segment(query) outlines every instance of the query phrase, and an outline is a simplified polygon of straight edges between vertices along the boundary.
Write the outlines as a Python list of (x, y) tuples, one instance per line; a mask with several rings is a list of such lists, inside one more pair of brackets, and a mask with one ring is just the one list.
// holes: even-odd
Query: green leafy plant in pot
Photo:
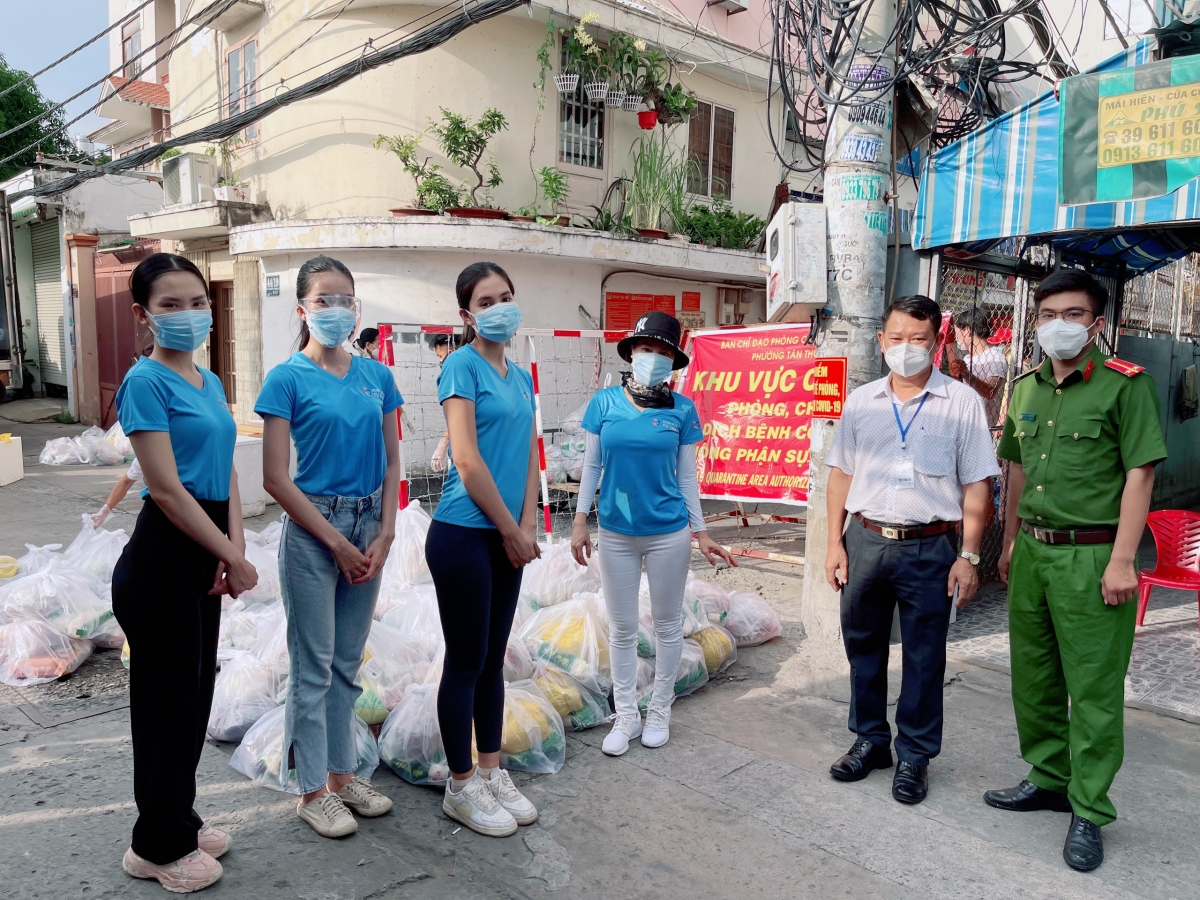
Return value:
[(630, 211), (632, 227), (645, 237), (666, 237), (672, 228), (686, 216), (688, 206), (686, 188), (688, 174), (693, 166), (685, 150), (674, 146), (665, 131), (643, 133), (631, 150), (632, 174), (628, 176), (627, 200)]
[(460, 189), (441, 173), (439, 165), (431, 162), (427, 155), (423, 162), (419, 159), (418, 152), (421, 135), (403, 136), (389, 136), (380, 134), (372, 142), (373, 148), (393, 153), (400, 161), (405, 172), (413, 178), (416, 192), (415, 207), (406, 207), (390, 210), (396, 216), (436, 214), (448, 207), (456, 207), (460, 202)]
[(499, 109), (487, 108), (476, 122), (461, 114), (442, 108), (442, 122), (429, 121), (429, 131), (435, 136), (444, 155), (457, 166), (470, 171), (476, 180), (473, 185), (464, 180), (463, 207), (447, 207), (450, 214), (484, 218), (502, 218), (506, 213), (495, 208), (490, 191), (504, 182), (495, 161), (489, 161), (486, 166), (487, 175), (479, 168), (492, 138), (507, 127), (507, 120)]
[(659, 123), (665, 126), (681, 124), (695, 111), (697, 104), (695, 96), (686, 90), (679, 82), (672, 84), (668, 83), (653, 93), (652, 98), (653, 107), (659, 112)]

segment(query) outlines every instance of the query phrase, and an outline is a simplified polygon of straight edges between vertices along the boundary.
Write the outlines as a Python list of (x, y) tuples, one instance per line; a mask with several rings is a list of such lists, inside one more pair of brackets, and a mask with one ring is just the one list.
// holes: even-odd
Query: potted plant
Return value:
[(476, 177), (474, 186), (464, 180), (462, 201), (467, 205), (445, 208), (450, 215), (478, 218), (504, 218), (508, 213), (493, 207), (490, 191), (503, 182), (495, 161), (488, 161), (486, 178), (480, 168), (481, 161), (491, 139), (507, 126), (506, 117), (496, 108), (487, 108), (476, 122), (458, 113), (442, 108), (442, 122), (429, 121), (429, 130), (436, 138), (443, 153), (455, 165), (470, 171)]
[(390, 209), (393, 216), (436, 215), (447, 207), (457, 206), (460, 201), (460, 191), (448, 178), (440, 173), (440, 166), (430, 162), (428, 155), (423, 162), (417, 157), (421, 135), (403, 136), (389, 136), (380, 134), (372, 142), (373, 148), (391, 152), (401, 161), (404, 171), (413, 178), (416, 192), (415, 206)]
[(541, 195), (550, 206), (549, 215), (538, 217), (538, 222), (545, 225), (556, 225), (560, 227), (568, 227), (570, 223), (570, 217), (559, 213), (562, 204), (566, 199), (569, 193), (569, 187), (566, 174), (555, 167), (544, 167), (538, 170), (539, 186)]
[(248, 185), (240, 180), (240, 172), (237, 168), (238, 157), (237, 150), (247, 142), (238, 136), (231, 136), (205, 149), (206, 155), (217, 157), (223, 174), (218, 180), (214, 190), (214, 198), (219, 201), (231, 201), (246, 202), (248, 198), (247, 189)]
[(689, 92), (679, 83), (671, 84), (667, 83), (662, 89), (656, 89), (652, 94), (652, 102), (659, 115), (659, 122), (664, 126), (681, 124), (696, 108), (697, 102), (695, 96)]
[(575, 91), (582, 77), (589, 81), (592, 72), (598, 67), (603, 55), (601, 48), (587, 31), (586, 26), (599, 20), (599, 14), (593, 11), (586, 14), (571, 31), (564, 31), (563, 48), (565, 58), (563, 70), (555, 76), (555, 83), (560, 93), (571, 93)]
[(644, 130), (651, 130), (657, 125), (658, 119), (658, 113), (656, 109), (650, 109), (648, 110), (642, 110), (638, 112), (638, 117), (639, 127)]
[(628, 197), (632, 226), (642, 237), (667, 238), (675, 222), (684, 218), (686, 206), (686, 185), (690, 162), (685, 151), (672, 145), (665, 132), (659, 133), (649, 132), (641, 135), (632, 152), (633, 173), (629, 180)]

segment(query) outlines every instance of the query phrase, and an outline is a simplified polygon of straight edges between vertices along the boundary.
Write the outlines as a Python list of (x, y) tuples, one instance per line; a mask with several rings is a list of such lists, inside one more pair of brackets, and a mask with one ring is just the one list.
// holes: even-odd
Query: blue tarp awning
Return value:
[[(1148, 271), (1189, 252), (1200, 224), (1200, 180), (1192, 181), (1171, 194), (1146, 200), (1067, 206), (1058, 205), (1059, 102), (1051, 90), (930, 156), (924, 169), (914, 220), (913, 248), (932, 249), (955, 245), (981, 252), (1010, 237), (1029, 236), (1083, 252), (1124, 258), (1130, 275)], [(1113, 70), (1152, 62), (1156, 39), (1148, 36), (1091, 71)]]

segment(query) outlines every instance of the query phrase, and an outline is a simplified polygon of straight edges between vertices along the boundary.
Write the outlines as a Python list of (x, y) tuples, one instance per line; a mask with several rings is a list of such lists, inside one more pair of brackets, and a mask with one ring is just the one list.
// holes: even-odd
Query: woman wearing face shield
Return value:
[[(443, 813), (479, 834), (502, 837), (538, 820), (537, 810), (499, 766), (505, 692), (502, 669), (517, 602), (523, 566), (540, 555), (536, 539), (536, 505), (539, 475), (532, 376), (506, 358), (504, 345), (514, 337), (521, 319), (510, 277), (496, 264), (482, 261), (467, 267), (457, 278), (456, 294), (465, 328), (462, 346), (446, 358), (438, 378), (438, 392), (454, 455), (427, 538), (425, 554), (436, 589), (446, 652), (437, 701), (440, 730), (451, 774), (443, 802)], [(478, 753), (478, 767), (472, 762), (472, 728)]]
[(130, 368), (116, 397), (119, 420), (140, 462), (146, 487), (136, 527), (115, 568), (112, 583), (113, 610), (137, 659), (130, 675), (130, 711), (134, 764), (134, 791), (139, 814), (122, 867), (133, 877), (155, 879), (172, 892), (193, 892), (220, 879), (223, 867), (215, 859), (230, 848), (230, 835), (205, 826), (193, 808), (196, 791), (195, 779), (213, 696), (221, 594), (235, 596), (256, 586), (257, 572), (245, 559), (240, 500), (233, 460), (236, 430), (219, 377), (195, 365), (191, 356), (209, 335), (212, 319), (208, 288), (194, 264), (179, 255), (155, 254), (140, 262), (130, 278), (134, 317), (155, 336), (153, 351)]
[[(360, 688), (356, 683), (380, 585), (379, 577), (394, 538), (399, 478), (397, 411), (403, 402), (388, 368), (373, 360), (350, 354), (344, 346), (358, 323), (359, 307), (350, 270), (336, 259), (320, 255), (302, 264), (297, 277), (298, 351), (268, 373), (254, 410), (264, 418), (264, 486), (286, 512), (279, 554), (280, 580), (287, 621), (290, 664), (282, 771), (296, 769), (302, 795), (297, 814), (323, 837), (342, 837), (358, 830), (353, 814), (370, 818), (388, 812), (393, 803), (353, 773), (358, 763), (352, 722)], [(296, 444), (299, 468), (294, 482), (288, 475), (291, 440)]]
[[(592, 549), (586, 521), (603, 471), (604, 477), (598, 505), (600, 560), (605, 598), (610, 621), (610, 649), (616, 713), (613, 728), (601, 746), (605, 754), (618, 757), (626, 752), (630, 741), (640, 735), (644, 747), (661, 747), (669, 738), (670, 711), (683, 639), (681, 609), (691, 554), (691, 537), (696, 533), (700, 551), (715, 566), (718, 558), (735, 567), (734, 557), (708, 536), (700, 505), (696, 471), (696, 446), (704, 437), (693, 401), (669, 389), (667, 382), (672, 371), (686, 366), (689, 358), (678, 348), (682, 329), (674, 316), (653, 311), (640, 318), (633, 333), (618, 343), (618, 354), (633, 366), (619, 385), (595, 393), (581, 422), (586, 434), (585, 458), (571, 545), (577, 563), (586, 565)], [(656, 639), (655, 680), (644, 729), (636, 698), (638, 596), (643, 563), (649, 584)]]

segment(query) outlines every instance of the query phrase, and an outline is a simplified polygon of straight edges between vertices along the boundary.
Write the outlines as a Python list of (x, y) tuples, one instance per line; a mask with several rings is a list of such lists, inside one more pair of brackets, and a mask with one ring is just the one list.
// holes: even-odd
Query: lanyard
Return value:
[(906, 441), (907, 435), (929, 395), (927, 391), (923, 396), (917, 408), (907, 426), (902, 424), (897, 405), (894, 400), (892, 403), (894, 414), (901, 438), (901, 449), (906, 451)]

